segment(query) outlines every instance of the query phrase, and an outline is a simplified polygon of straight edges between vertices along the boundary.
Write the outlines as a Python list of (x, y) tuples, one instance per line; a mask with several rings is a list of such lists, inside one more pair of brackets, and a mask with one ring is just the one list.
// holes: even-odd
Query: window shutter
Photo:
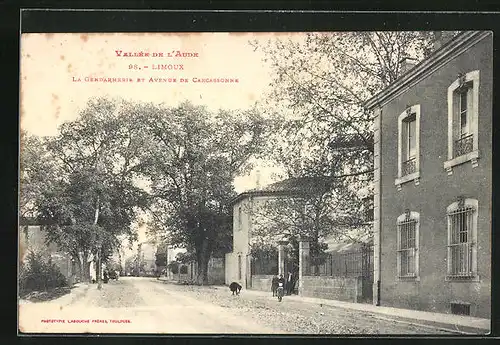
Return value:
[(473, 113), (473, 86), (475, 86), (471, 84), (471, 87), (468, 88), (467, 93), (467, 133), (470, 134), (472, 133), (472, 124), (473, 118), (478, 115)]
[(408, 133), (409, 135), (408, 128), (408, 122), (404, 121), (403, 120), (402, 133), (402, 162), (405, 162), (408, 158)]

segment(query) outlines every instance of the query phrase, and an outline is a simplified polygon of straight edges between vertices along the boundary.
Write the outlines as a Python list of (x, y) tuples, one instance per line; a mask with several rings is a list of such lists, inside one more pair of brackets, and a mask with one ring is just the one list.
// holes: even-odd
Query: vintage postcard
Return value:
[(162, 334), (399, 334), (484, 335), (490, 332), (491, 292), (492, 100), (493, 33), (486, 31), (361, 31), (357, 32), (43, 33), (21, 34), (20, 111), (20, 159), (18, 313), (19, 334), (137, 333)]

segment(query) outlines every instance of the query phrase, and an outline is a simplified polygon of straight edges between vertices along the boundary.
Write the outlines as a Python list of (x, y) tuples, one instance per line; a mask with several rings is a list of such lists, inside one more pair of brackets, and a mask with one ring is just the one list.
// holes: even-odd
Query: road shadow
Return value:
[(35, 303), (40, 302), (45, 302), (54, 300), (70, 293), (71, 293), (72, 289), (76, 288), (76, 286), (66, 287), (60, 287), (44, 291), (34, 291), (26, 292), (20, 295), (20, 298), (27, 301)]
[(206, 289), (215, 290), (221, 287), (226, 287), (225, 285), (215, 284), (210, 284), (200, 285), (193, 281), (182, 280), (160, 279), (156, 278), (158, 279), (151, 280), (154, 281), (159, 282), (165, 284), (177, 286), (182, 286), (186, 287), (186, 291), (190, 291), (198, 289)]

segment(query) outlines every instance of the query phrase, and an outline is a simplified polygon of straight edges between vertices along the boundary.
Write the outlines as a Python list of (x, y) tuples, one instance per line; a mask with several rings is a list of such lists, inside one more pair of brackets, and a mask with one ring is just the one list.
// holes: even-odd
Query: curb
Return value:
[(476, 335), (474, 336), (486, 335), (490, 333), (490, 330), (482, 328), (470, 326), (458, 326), (454, 324), (424, 320), (410, 318), (398, 316), (389, 316), (385, 314), (373, 312), (369, 312), (374, 316), (372, 317), (383, 320), (396, 322), (411, 325), (449, 332), (451, 333), (467, 335)]
[(75, 289), (74, 293), (72, 293), (70, 294), (69, 303), (68, 301), (65, 305), (67, 306), (73, 303), (81, 297), (85, 295), (89, 289), (90, 288), (90, 284), (80, 283), (74, 285), (73, 289)]
[[(462, 326), (447, 322), (438, 322), (430, 320), (425, 320), (402, 316), (389, 314), (374, 310), (365, 311), (365, 313), (375, 318), (383, 320), (401, 323), (444, 331), (466, 335), (487, 335), (492, 331), (488, 328), (472, 326)], [(335, 305), (333, 299), (331, 304), (328, 300), (321, 300), (315, 301), (310, 298), (305, 299), (298, 296), (292, 300), (299, 302), (325, 306), (333, 308), (340, 308), (348, 310), (357, 311), (361, 312), (361, 310), (344, 305)], [(248, 289), (245, 291), (247, 291), (254, 295), (258, 295), (264, 297), (265, 291)], [(227, 287), (224, 286), (215, 286), (215, 288), (221, 290)]]

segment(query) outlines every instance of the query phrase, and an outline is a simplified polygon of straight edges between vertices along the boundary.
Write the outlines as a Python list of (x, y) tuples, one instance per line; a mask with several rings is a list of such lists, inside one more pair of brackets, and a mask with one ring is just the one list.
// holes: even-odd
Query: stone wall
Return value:
[[(225, 262), (224, 258), (211, 258), (208, 264), (208, 270), (207, 274), (208, 278), (208, 283), (212, 285), (223, 285), (225, 282)], [(196, 262), (191, 262), (186, 265), (188, 270), (188, 274), (181, 274), (180, 280), (196, 280), (197, 274), (198, 274), (198, 270)]]
[(263, 291), (267, 291), (271, 292), (271, 284), (273, 276), (274, 275), (254, 275), (256, 276), (252, 276), (252, 289), (255, 290)]
[(212, 258), (209, 263), (208, 268), (208, 274), (209, 284), (216, 285), (223, 285), (225, 282), (225, 266), (224, 262), (225, 262), (224, 258)]
[(303, 289), (302, 296), (337, 300), (357, 303), (357, 302), (361, 301), (362, 295), (362, 279), (360, 278), (326, 277), (320, 276), (302, 276)]

